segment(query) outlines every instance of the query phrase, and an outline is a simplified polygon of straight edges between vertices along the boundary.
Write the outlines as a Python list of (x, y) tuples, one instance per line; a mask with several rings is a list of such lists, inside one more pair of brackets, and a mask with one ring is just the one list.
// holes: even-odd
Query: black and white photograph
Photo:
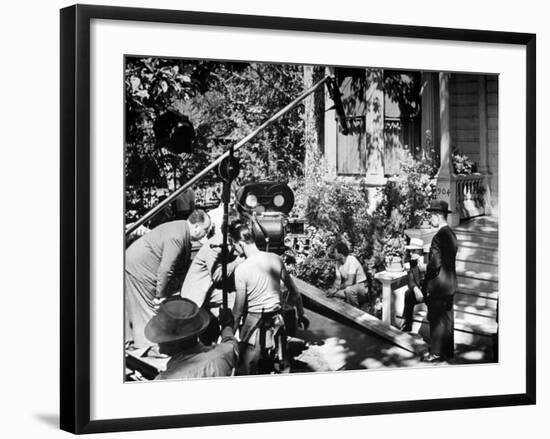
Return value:
[(314, 65), (233, 60), (198, 59), (126, 54), (124, 58), (124, 146), (124, 227), (124, 312), (123, 369), (125, 382), (308, 373), (344, 373), (348, 371), (411, 368), (456, 368), (499, 361), (499, 74), (420, 70), (381, 66)]

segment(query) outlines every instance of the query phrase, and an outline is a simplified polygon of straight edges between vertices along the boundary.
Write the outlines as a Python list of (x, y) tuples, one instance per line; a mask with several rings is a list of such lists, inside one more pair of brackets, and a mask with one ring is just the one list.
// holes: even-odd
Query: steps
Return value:
[(459, 241), (456, 264), (458, 288), (455, 298), (455, 338), (459, 341), (470, 343), (492, 343), (492, 335), (496, 333), (498, 329), (497, 321), (499, 280), (498, 253), (498, 221), (493, 218), (482, 217), (463, 223), (454, 230)]
[[(499, 292), (498, 241), (498, 224), (497, 219), (482, 217), (468, 221), (453, 229), (459, 242), (456, 264), (458, 287), (454, 300), (455, 320), (455, 343), (490, 346), (493, 342), (493, 335), (498, 331), (497, 318)], [(425, 340), (429, 341), (429, 324), (426, 319), (427, 309), (423, 303), (415, 307), (413, 331), (420, 334)], [(397, 312), (397, 323), (401, 322), (401, 312)]]
[(498, 265), (492, 262), (488, 262), (471, 259), (466, 260), (460, 259), (456, 259), (456, 267), (457, 273), (462, 273), (464, 278), (465, 277), (482, 280), (489, 280), (498, 282)]
[(493, 250), (495, 249), (484, 249), (477, 247), (472, 247), (462, 246), (458, 248), (457, 257), (457, 261), (475, 261), (489, 264), (498, 265), (498, 253)]
[(498, 234), (493, 234), (476, 232), (472, 232), (461, 230), (457, 230), (459, 231), (455, 231), (456, 236), (459, 242), (467, 245), (470, 244), (486, 248), (498, 248)]

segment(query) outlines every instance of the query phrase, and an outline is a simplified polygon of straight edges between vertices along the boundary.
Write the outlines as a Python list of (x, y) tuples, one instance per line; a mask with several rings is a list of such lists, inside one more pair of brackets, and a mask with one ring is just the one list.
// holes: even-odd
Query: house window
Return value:
[(336, 157), (337, 171), (338, 175), (364, 175), (366, 171), (366, 83), (365, 69), (338, 69), (337, 74), (337, 80), (342, 96), (342, 101), (349, 131), (349, 135), (344, 135), (338, 131), (336, 143)]
[(421, 79), (420, 72), (384, 70), (384, 174), (393, 175), (399, 172), (399, 164), (407, 150), (416, 158), (421, 154), (421, 98), (420, 93)]

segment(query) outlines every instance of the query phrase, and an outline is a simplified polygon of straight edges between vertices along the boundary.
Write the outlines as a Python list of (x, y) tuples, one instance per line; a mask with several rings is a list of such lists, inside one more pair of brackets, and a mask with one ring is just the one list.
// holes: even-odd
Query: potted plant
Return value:
[(403, 257), (405, 246), (403, 238), (398, 235), (394, 235), (387, 239), (384, 244), (385, 264), (386, 271), (391, 272), (401, 272), (404, 270), (403, 263)]

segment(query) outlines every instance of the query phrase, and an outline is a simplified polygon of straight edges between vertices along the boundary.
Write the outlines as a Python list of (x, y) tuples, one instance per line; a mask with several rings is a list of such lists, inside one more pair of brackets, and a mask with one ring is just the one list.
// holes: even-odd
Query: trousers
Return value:
[(449, 359), (454, 358), (454, 320), (453, 295), (438, 297), (429, 297), (427, 301), (428, 309), (428, 318), (430, 326), (430, 334), (431, 342), (430, 353)]

